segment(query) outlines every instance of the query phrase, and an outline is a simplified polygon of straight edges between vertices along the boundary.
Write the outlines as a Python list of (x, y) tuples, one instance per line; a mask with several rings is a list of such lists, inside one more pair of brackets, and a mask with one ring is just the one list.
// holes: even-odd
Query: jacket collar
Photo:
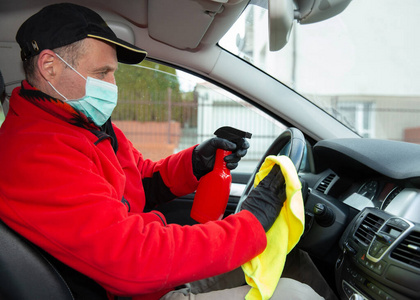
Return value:
[(98, 140), (95, 144), (107, 138), (111, 138), (111, 143), (114, 150), (116, 152), (118, 148), (118, 143), (113, 128), (113, 126), (110, 119), (100, 128), (81, 112), (71, 106), (64, 101), (50, 96), (35, 88), (25, 80), (23, 80), (18, 92), (20, 97), (28, 101), (42, 110), (47, 113), (72, 125), (80, 127), (88, 130), (98, 137)]
[(50, 96), (37, 89), (24, 80), (19, 91), (19, 95), (23, 98), (44, 111), (56, 117), (73, 125), (84, 128), (90, 130), (98, 130), (98, 127), (82, 113), (71, 106), (65, 102), (59, 99)]

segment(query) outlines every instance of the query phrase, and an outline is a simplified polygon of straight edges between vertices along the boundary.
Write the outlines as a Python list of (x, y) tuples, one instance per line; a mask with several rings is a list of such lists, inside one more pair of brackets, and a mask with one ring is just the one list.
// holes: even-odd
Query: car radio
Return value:
[(409, 222), (404, 220), (400, 218), (390, 218), (387, 222), (383, 224), (381, 228), (376, 232), (374, 237), (368, 249), (367, 254), (367, 258), (373, 262), (377, 262), (385, 255), (392, 245), (402, 237), (402, 234), (412, 226)]

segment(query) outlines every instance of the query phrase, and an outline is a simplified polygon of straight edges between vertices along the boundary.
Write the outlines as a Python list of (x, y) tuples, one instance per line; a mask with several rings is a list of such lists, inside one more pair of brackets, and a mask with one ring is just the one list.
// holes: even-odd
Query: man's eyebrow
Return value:
[(94, 69), (94, 70), (92, 71), (97, 72), (112, 71), (117, 70), (118, 67), (115, 67), (110, 65), (106, 65), (106, 66), (99, 67)]

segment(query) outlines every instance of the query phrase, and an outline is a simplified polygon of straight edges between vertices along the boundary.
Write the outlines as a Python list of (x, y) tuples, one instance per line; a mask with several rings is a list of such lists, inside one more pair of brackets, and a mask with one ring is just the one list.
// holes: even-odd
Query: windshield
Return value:
[(381, 0), (353, 0), (341, 14), (321, 22), (302, 25), (295, 22), (287, 45), (277, 52), (269, 52), (268, 35), (268, 21), (267, 0), (252, 1), (237, 22), (220, 42), (220, 46), (261, 69), (296, 91), (357, 132), (364, 137), (406, 141), (420, 143), (420, 86), (417, 81), (420, 77), (420, 56), (419, 52), (420, 20), (420, 0)]

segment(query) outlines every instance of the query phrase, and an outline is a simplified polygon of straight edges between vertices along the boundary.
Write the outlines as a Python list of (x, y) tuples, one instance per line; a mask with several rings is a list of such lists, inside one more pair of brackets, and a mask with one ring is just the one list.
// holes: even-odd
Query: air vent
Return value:
[(397, 260), (420, 269), (420, 232), (413, 232), (400, 243), (395, 250), (391, 253), (391, 257)]
[(335, 179), (336, 175), (332, 173), (331, 173), (321, 181), (319, 185), (317, 186), (316, 190), (322, 193), (325, 193), (328, 189), (333, 180)]
[(357, 230), (355, 234), (355, 237), (360, 241), (367, 245), (371, 242), (375, 234), (379, 229), (384, 222), (385, 221), (381, 218), (377, 216), (372, 214), (368, 214), (362, 222)]

